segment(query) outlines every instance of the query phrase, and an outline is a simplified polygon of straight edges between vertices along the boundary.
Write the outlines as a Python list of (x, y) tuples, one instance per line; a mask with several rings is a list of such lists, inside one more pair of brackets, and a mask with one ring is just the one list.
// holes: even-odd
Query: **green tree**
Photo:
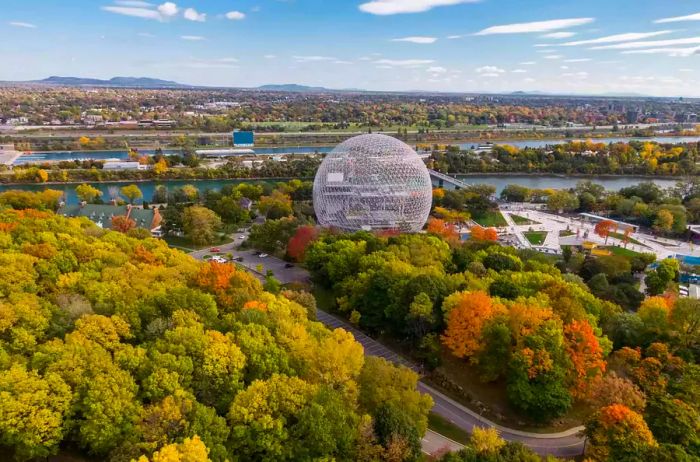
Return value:
[(182, 222), (183, 230), (187, 238), (196, 245), (206, 245), (216, 242), (218, 236), (218, 232), (222, 225), (221, 220), (213, 211), (201, 206), (191, 206), (184, 209), (182, 216)]

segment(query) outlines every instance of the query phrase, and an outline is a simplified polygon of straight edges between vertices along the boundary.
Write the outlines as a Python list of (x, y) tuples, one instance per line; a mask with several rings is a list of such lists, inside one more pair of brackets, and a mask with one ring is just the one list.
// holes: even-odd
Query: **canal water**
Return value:
[[(495, 186), (498, 195), (507, 184), (516, 184), (535, 189), (542, 189), (549, 188), (558, 189), (573, 188), (581, 180), (590, 179), (609, 190), (614, 191), (646, 181), (652, 181), (664, 188), (675, 186), (677, 179), (640, 177), (574, 177), (550, 175), (504, 175), (498, 174), (488, 175), (480, 174), (478, 175), (460, 175), (459, 178), (467, 184), (487, 184)], [(146, 201), (151, 201), (157, 186), (164, 185), (170, 190), (189, 184), (194, 185), (202, 192), (206, 190), (217, 190), (228, 184), (238, 184), (246, 182), (269, 182), (273, 183), (280, 180), (219, 179), (217, 180), (186, 180), (146, 181), (136, 183), (141, 190)], [(30, 190), (35, 191), (47, 189), (52, 189), (64, 191), (67, 203), (74, 204), (78, 202), (75, 192), (76, 184), (24, 184), (20, 185), (0, 185), (0, 191), (11, 189)], [(89, 183), (103, 192), (102, 200), (109, 200), (122, 187), (134, 182), (119, 182)]]

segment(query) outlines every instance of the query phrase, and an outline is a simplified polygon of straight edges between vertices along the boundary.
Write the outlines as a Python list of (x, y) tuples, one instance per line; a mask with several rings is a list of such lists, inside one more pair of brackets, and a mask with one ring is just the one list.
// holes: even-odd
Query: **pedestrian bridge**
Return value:
[(454, 177), (432, 170), (428, 169), (432, 180), (433, 186), (442, 188), (447, 189), (465, 189), (469, 187), (468, 184)]

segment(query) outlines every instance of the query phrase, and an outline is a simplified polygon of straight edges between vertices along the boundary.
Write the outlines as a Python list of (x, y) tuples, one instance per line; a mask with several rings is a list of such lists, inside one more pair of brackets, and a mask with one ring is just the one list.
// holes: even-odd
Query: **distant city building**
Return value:
[(313, 190), (313, 198), (316, 214), (321, 225), (348, 231), (365, 230), (398, 230), (406, 232), (419, 232), (428, 219), (432, 201), (432, 182), (425, 164), (411, 147), (397, 139), (382, 134), (368, 134), (352, 138), (337, 146), (323, 161), (316, 175)]
[(254, 132), (250, 131), (241, 131), (237, 130), (233, 132), (233, 147), (253, 147), (255, 144), (255, 136)]

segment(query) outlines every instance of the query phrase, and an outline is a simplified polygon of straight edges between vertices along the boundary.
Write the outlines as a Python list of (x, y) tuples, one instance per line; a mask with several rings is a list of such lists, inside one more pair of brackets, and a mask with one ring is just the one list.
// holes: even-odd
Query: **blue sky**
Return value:
[(0, 11), (1, 53), (0, 80), (28, 80), (60, 75), (108, 78), (117, 75), (157, 77), (196, 85), (251, 86), (272, 83), (296, 83), (337, 88), (360, 88), (372, 90), (509, 91), (517, 90), (599, 94), (627, 92), (669, 96), (700, 96), (700, 2), (687, 0), (181, 0), (171, 2), (131, 0), (2, 0)]

